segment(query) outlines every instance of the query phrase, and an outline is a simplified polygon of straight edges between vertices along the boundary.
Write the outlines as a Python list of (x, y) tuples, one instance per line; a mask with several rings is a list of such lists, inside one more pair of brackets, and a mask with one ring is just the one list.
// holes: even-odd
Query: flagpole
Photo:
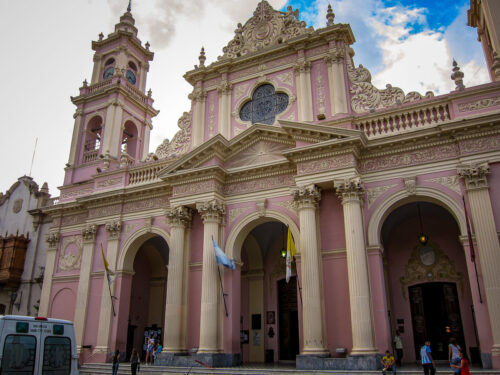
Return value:
[[(221, 277), (219, 264), (217, 262), (217, 266), (220, 283), (221, 287), (224, 304), (226, 317), (228, 317), (228, 311), (225, 299), (226, 294), (224, 293), (222, 280)], [(212, 240), (214, 243), (213, 237), (212, 235)]]
[(474, 247), (473, 243), (471, 230), (469, 222), (468, 215), (466, 207), (465, 200), (464, 196), (462, 194), (462, 197), (466, 222), (467, 232), (469, 243), (470, 250), (471, 260), (474, 264), (475, 273), (476, 275), (476, 279), (478, 290), (479, 299), (481, 304), (483, 303), (480, 285), (477, 268), (477, 265), (475, 261), (475, 256)]

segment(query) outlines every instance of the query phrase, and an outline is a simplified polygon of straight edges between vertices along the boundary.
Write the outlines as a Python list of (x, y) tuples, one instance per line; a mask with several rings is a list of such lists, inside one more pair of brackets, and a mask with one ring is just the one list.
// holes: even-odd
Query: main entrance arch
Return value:
[(278, 214), (273, 216), (246, 218), (245, 222), (240, 225), (237, 235), (228, 238), (226, 249), (233, 251), (231, 256), (242, 262), (241, 273), (240, 308), (240, 327), (242, 334), (241, 354), (244, 362), (276, 362), (280, 360), (295, 360), (295, 355), (299, 353), (299, 315), (300, 305), (295, 267), (288, 284), (285, 280), (286, 264), (285, 258), (286, 246), (287, 226), (277, 218)]
[(169, 246), (164, 233), (146, 232), (137, 234), (126, 243), (125, 247), (118, 260), (118, 269), (121, 269), (121, 283), (117, 302), (118, 310), (117, 346), (121, 343), (122, 350), (126, 349), (126, 355), (128, 359), (133, 348), (144, 356), (144, 342), (146, 335), (153, 335), (162, 344), (165, 303), (166, 297), (169, 254)]

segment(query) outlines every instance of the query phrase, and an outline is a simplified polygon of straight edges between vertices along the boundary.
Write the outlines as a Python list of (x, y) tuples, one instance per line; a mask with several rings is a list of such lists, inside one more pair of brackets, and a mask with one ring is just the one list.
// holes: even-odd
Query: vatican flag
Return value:
[(293, 259), (296, 253), (296, 249), (292, 233), (291, 232), (289, 227), (288, 226), (287, 242), (287, 246), (286, 265), (286, 282), (288, 283), (291, 276), (291, 267)]

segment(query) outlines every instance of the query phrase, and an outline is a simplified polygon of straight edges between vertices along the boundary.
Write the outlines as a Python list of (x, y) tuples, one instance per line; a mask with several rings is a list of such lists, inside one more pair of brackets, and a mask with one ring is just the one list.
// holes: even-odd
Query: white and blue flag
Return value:
[(222, 250), (212, 238), (212, 240), (215, 252), (216, 259), (218, 264), (221, 264), (226, 267), (234, 270), (236, 267), (234, 260), (230, 260)]

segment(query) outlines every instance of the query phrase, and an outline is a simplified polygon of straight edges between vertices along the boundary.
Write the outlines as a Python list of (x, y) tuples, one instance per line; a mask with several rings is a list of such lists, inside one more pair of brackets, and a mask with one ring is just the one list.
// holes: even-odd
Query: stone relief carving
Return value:
[(294, 212), (297, 216), (298, 212), (298, 209), (297, 204), (298, 203), (293, 200), (286, 200), (288, 201), (275, 202), (274, 205), (281, 206), (292, 212)]
[(208, 115), (208, 119), (209, 137), (210, 137), (214, 136), (216, 132), (215, 113), (215, 106), (214, 99), (212, 96), (209, 101), (208, 110), (209, 108)]
[[(80, 269), (82, 252), (83, 250), (82, 237), (78, 236), (71, 236), (69, 237), (65, 237), (62, 242), (62, 250), (59, 259), (59, 269), (68, 271), (72, 270)], [(68, 248), (70, 244), (75, 244), (78, 251), (76, 254), (68, 253)]]
[(122, 226), (120, 221), (113, 221), (115, 222), (110, 222), (106, 223), (105, 227), (107, 232), (108, 232), (110, 239), (118, 239), (120, 235)]
[(137, 201), (125, 203), (123, 207), (123, 213), (127, 213), (144, 210), (151, 209), (161, 208), (166, 206), (168, 201), (168, 197), (156, 197), (154, 198)]
[(281, 176), (274, 176), (272, 177), (247, 181), (225, 185), (222, 192), (226, 195), (240, 194), (253, 191), (271, 189), (276, 187), (293, 185), (294, 181), (293, 176), (287, 175)]
[(325, 94), (324, 79), (320, 68), (319, 67), (318, 72), (318, 73), (316, 77), (317, 97), (318, 103), (317, 102), (319, 114), (325, 114), (326, 110), (325, 105)]
[(139, 227), (140, 227), (141, 224), (137, 223), (128, 223), (130, 224), (125, 224), (123, 229), (123, 233), (127, 234), (133, 231)]
[(379, 186), (372, 188), (367, 189), (366, 188), (368, 208), (369, 207), (375, 202), (377, 198), (390, 189), (397, 186), (397, 184), (390, 184), (392, 185)]
[(249, 85), (248, 83), (246, 83), (236, 86), (234, 91), (235, 95), (234, 100), (236, 101), (242, 96), (245, 94)]
[(447, 177), (442, 177), (424, 180), (431, 182), (439, 184), (445, 186), (459, 194), (461, 194), (461, 190), (460, 188), (458, 176), (445, 176)]
[(275, 44), (280, 43), (297, 36), (313, 31), (312, 27), (307, 30), (305, 21), (299, 21), (299, 15), (298, 10), (294, 10), (289, 5), (286, 12), (277, 11), (272, 8), (267, 1), (261, 1), (254, 12), (252, 17), (243, 25), (239, 23), (235, 32), (235, 36), (223, 49), (223, 56), (218, 59), (225, 59), (236, 58), (257, 51)]
[(300, 175), (310, 173), (315, 173), (319, 171), (330, 170), (349, 167), (350, 166), (354, 166), (356, 162), (354, 156), (350, 154), (345, 154), (326, 159), (316, 160), (302, 163), (298, 164), (297, 169), (297, 173)]
[(153, 155), (150, 154), (146, 160), (147, 161), (151, 161), (156, 156), (157, 159), (169, 159), (185, 154), (188, 150), (190, 145), (191, 139), (191, 125), (192, 111), (188, 112), (184, 112), (178, 121), (178, 126), (180, 129), (175, 135), (171, 141), (165, 139), (162, 144), (160, 144)]
[(459, 104), (458, 107), (459, 112), (466, 112), (478, 110), (500, 105), (500, 96), (491, 98), (477, 100), (472, 102)]
[(410, 285), (424, 282), (441, 281), (456, 281), (463, 294), (463, 274), (456, 271), (455, 266), (451, 258), (446, 255), (441, 249), (437, 243), (431, 243), (426, 245), (416, 245), (412, 252), (409, 260), (405, 268), (405, 274), (400, 279), (403, 296), (406, 300), (407, 296), (406, 291)]
[(284, 145), (275, 143), (267, 142), (260, 142), (256, 144), (249, 147), (240, 153), (236, 155), (234, 159), (228, 164), (228, 168), (232, 168), (237, 167), (254, 165), (277, 161), (281, 160), (285, 160), (285, 158), (282, 154), (282, 151), (287, 148)]
[(49, 248), (55, 249), (56, 248), (59, 242), (60, 234), (57, 232), (53, 232), (55, 233), (51, 233), (47, 234), (46, 239), (47, 244), (48, 242)]
[(221, 184), (217, 181), (211, 180), (202, 181), (195, 183), (191, 183), (182, 185), (174, 186), (173, 189), (173, 196), (177, 197), (179, 196), (199, 194), (199, 193), (215, 191), (221, 192), (222, 188)]
[(98, 182), (97, 185), (97, 187), (107, 187), (115, 185), (120, 183), (123, 180), (120, 178), (116, 178), (114, 179), (110, 179)]
[(466, 189), (469, 190), (487, 188), (488, 186), (487, 176), (490, 174), (490, 170), (489, 165), (487, 162), (482, 163), (467, 165), (458, 166), (458, 173), (460, 177), (464, 179), (466, 185)]
[(314, 185), (308, 185), (306, 186), (302, 186), (292, 189), (292, 195), (294, 200), (299, 208), (305, 207), (312, 206), (316, 208), (321, 198), (321, 189)]
[(97, 225), (93, 224), (88, 226), (82, 230), (82, 236), (84, 241), (87, 242), (94, 242), (95, 240), (96, 235), (97, 231)]
[(192, 209), (188, 207), (184, 206), (180, 206), (168, 209), (164, 212), (169, 226), (179, 226), (186, 227), (190, 225), (192, 218)]
[(228, 213), (228, 225), (230, 225), (234, 222), (236, 218), (242, 214), (244, 212), (250, 209), (252, 207), (237, 207), (239, 208), (234, 208), (229, 210)]
[(21, 211), (23, 203), (23, 199), (16, 199), (13, 204), (12, 209), (13, 213), (17, 214), (18, 213)]
[(355, 200), (361, 199), (364, 193), (364, 185), (359, 176), (356, 176), (351, 178), (347, 178), (343, 180), (334, 181), (334, 186), (336, 193), (341, 200), (345, 203), (347, 201), (352, 199)]
[(460, 151), (462, 155), (469, 154), (491, 150), (498, 150), (500, 147), (500, 136), (496, 135), (495, 136), (485, 137), (473, 139), (466, 139), (460, 142)]
[(415, 195), (416, 193), (416, 177), (414, 176), (410, 176), (412, 177), (405, 177), (403, 180), (405, 187), (405, 189), (409, 196), (410, 195)]
[(355, 68), (352, 58), (353, 52), (350, 48), (350, 57), (346, 59), (346, 63), (349, 80), (351, 81), (350, 91), (353, 95), (351, 99), (351, 108), (357, 113), (361, 113), (383, 108), (390, 107), (399, 104), (412, 102), (427, 98), (434, 97), (433, 93), (429, 91), (423, 96), (417, 92), (413, 91), (405, 95), (402, 89), (387, 84), (386, 89), (378, 90), (371, 82), (371, 75), (369, 71), (360, 64), (358, 68)]
[(76, 197), (92, 193), (93, 192), (93, 188), (91, 187), (84, 189), (66, 192), (61, 193), (60, 199), (63, 199), (76, 198)]
[(61, 225), (64, 226), (77, 225), (75, 224), (83, 223), (87, 218), (87, 214), (79, 214), (81, 215), (77, 215), (67, 216), (63, 217), (61, 221)]
[(292, 72), (287, 72), (277, 75), (277, 77), (281, 82), (290, 86), (293, 86), (293, 77)]
[(202, 218), (203, 222), (211, 221), (220, 223), (225, 216), (225, 205), (217, 199), (212, 200), (203, 202), (196, 203), (196, 208)]

